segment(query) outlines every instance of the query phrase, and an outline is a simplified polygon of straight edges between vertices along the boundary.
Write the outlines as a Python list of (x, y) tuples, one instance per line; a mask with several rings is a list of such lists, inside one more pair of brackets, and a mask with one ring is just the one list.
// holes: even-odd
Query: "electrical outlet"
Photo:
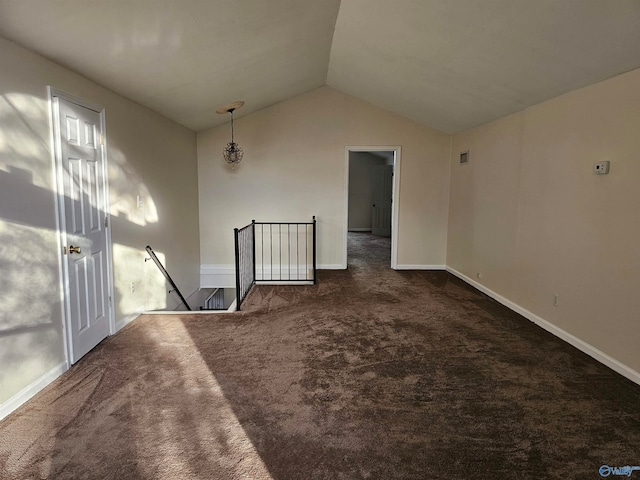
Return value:
[(594, 165), (594, 173), (598, 175), (604, 175), (609, 173), (610, 163), (609, 161), (602, 161), (604, 162), (599, 162)]
[(136, 289), (136, 286), (134, 281), (131, 281), (130, 285), (130, 289), (131, 293), (135, 293)]
[(482, 278), (482, 274), (481, 272), (477, 272), (477, 273), (476, 275), (478, 279)]
[(559, 300), (559, 296), (558, 294), (554, 294), (554, 297), (553, 304), (556, 308), (558, 305)]

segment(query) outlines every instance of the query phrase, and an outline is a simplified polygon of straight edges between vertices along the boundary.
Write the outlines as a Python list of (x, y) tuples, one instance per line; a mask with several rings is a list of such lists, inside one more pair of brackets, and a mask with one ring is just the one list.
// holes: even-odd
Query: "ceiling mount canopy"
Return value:
[(240, 108), (244, 105), (245, 101), (234, 101), (217, 109), (215, 113), (222, 114), (229, 113), (231, 120), (231, 142), (228, 143), (223, 150), (223, 158), (231, 167), (235, 169), (242, 159), (244, 154), (243, 150), (234, 140), (234, 119), (233, 114), (236, 109)]
[(229, 113), (244, 106), (245, 102), (243, 101), (235, 101), (230, 103), (220, 107), (216, 110), (217, 115), (218, 114), (224, 114)]

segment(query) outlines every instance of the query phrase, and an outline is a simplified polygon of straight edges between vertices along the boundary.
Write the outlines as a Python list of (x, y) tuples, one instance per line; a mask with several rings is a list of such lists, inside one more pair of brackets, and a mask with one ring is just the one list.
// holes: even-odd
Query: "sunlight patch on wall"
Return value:
[(158, 213), (156, 205), (151, 194), (140, 176), (127, 160), (125, 155), (118, 149), (109, 145), (109, 165), (110, 199), (110, 215), (122, 217), (135, 224), (141, 226), (158, 222)]

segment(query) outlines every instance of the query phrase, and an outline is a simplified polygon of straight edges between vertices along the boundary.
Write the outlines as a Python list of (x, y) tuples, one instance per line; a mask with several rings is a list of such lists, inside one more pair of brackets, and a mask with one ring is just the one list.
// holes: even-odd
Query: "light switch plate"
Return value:
[(594, 165), (594, 173), (600, 175), (604, 175), (609, 173), (610, 163), (609, 161), (602, 161), (604, 162), (599, 162)]

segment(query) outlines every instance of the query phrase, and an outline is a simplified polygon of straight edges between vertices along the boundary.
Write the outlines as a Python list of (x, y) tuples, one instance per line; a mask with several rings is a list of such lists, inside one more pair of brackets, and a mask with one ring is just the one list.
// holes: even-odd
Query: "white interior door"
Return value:
[(106, 222), (106, 192), (107, 186), (103, 150), (103, 128), (100, 113), (58, 97), (54, 97), (58, 112), (59, 170), (63, 196), (61, 204), (65, 267), (66, 307), (70, 361), (74, 363), (87, 353), (110, 333), (109, 270), (109, 241)]
[(373, 166), (373, 193), (372, 216), (372, 234), (380, 236), (391, 236), (392, 210), (393, 174), (393, 165)]

